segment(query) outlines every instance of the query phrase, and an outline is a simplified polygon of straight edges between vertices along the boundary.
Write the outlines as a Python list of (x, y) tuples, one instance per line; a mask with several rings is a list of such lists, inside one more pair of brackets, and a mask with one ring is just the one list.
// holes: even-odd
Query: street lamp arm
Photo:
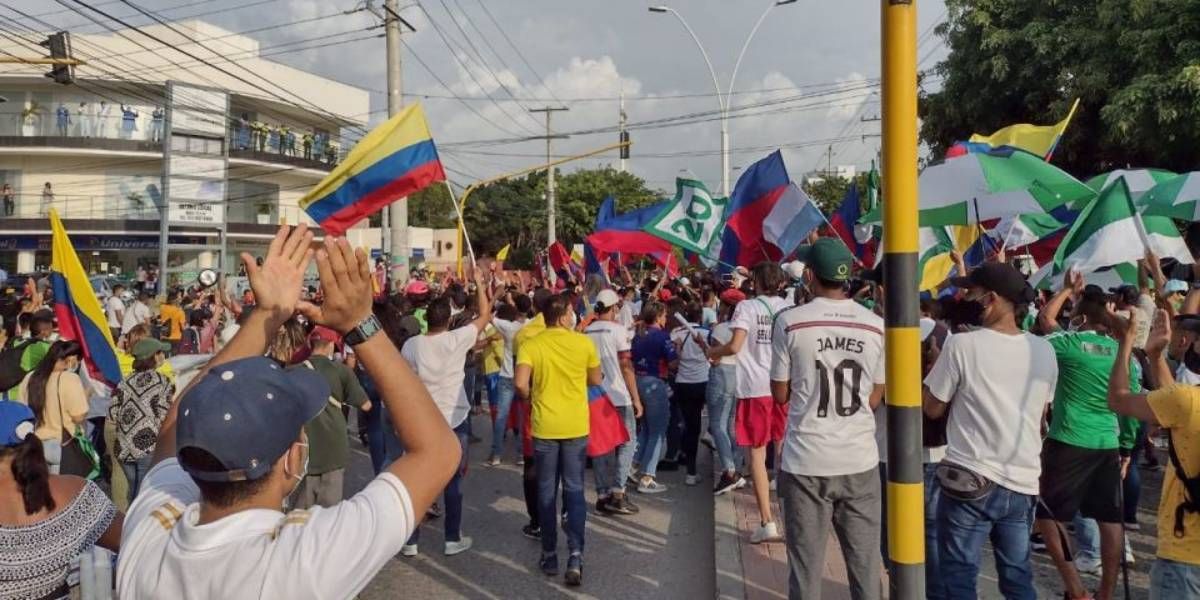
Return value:
[(725, 101), (726, 111), (731, 103), (731, 97), (739, 69), (745, 54), (752, 40), (767, 16), (773, 8), (784, 3), (778, 0), (770, 0), (770, 3), (762, 13), (745, 40), (736, 60), (730, 79)]
[(713, 82), (719, 105), (723, 116), (727, 108), (725, 100), (722, 94), (718, 78), (710, 58), (697, 35), (678, 11), (669, 7), (661, 6), (663, 7), (653, 7), (651, 12), (669, 12), (675, 16), (689, 34), (700, 51), (710, 72)]

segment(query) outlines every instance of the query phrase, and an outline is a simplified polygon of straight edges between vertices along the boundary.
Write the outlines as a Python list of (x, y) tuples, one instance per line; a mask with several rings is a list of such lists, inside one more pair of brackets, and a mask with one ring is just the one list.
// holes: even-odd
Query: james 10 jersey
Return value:
[(869, 400), (875, 385), (884, 383), (883, 319), (854, 301), (816, 298), (811, 303), (782, 312), (774, 325), (771, 380), (790, 382), (788, 418), (782, 457), (782, 470), (798, 475), (819, 476), (851, 475), (869, 470), (877, 465), (879, 456), (875, 440), (875, 421)]

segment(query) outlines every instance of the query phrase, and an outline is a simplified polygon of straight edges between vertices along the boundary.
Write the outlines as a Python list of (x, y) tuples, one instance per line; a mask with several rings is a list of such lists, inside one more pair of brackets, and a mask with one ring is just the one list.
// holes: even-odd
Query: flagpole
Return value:
[(461, 208), (448, 178), (444, 182), (456, 211), (459, 221), (459, 229), (462, 233), (470, 258), (473, 272), (477, 269), (475, 253), (474, 254), (470, 238), (467, 232), (465, 222)]
[(1044, 159), (1045, 162), (1049, 162), (1061, 139), (1072, 119), (1080, 103), (1080, 98), (1076, 98), (1064, 122), (1062, 130), (1057, 134), (1053, 145), (1047, 153)]
[(837, 232), (836, 228), (832, 224), (826, 216), (823, 211), (818, 209), (817, 212), (821, 215), (824, 222), (835, 233), (834, 237), (840, 241), (843, 245), (851, 254), (854, 259), (854, 262), (861, 268), (867, 268), (855, 254), (853, 249), (850, 248)]

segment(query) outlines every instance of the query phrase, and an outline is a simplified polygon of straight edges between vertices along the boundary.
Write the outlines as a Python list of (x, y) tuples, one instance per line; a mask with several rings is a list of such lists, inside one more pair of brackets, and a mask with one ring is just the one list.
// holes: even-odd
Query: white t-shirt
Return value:
[[(715, 324), (710, 333), (711, 343), (715, 345), (724, 345), (729, 343), (733, 336), (733, 332), (729, 322), (726, 321)], [(717, 364), (724, 365), (735, 365), (737, 360), (735, 355), (728, 355), (720, 358)]]
[(266, 509), (249, 509), (204, 525), (198, 525), (201, 492), (173, 458), (152, 468), (125, 516), (116, 579), (117, 593), (123, 598), (169, 598), (181, 600), (275, 598), (301, 599), (352, 598), (362, 591), (401, 548), (417, 524), (407, 489), (399, 479), (387, 472), (376, 477), (360, 493), (330, 508), (316, 507), (286, 514)]
[(617, 323), (621, 324), (628, 331), (631, 340), (634, 332), (635, 319), (634, 310), (631, 302), (626, 301), (621, 303), (617, 316)]
[(119, 297), (114, 295), (109, 297), (105, 302), (105, 307), (108, 324), (110, 328), (121, 328), (123, 324), (121, 318), (123, 313), (126, 309), (124, 302)]
[(1186, 365), (1181, 362), (1175, 374), (1176, 383), (1190, 385), (1200, 385), (1200, 375), (1190, 370)]
[(806, 476), (835, 476), (862, 473), (876, 467), (879, 460), (875, 437), (875, 419), (868, 400), (875, 385), (885, 383), (883, 319), (852, 300), (816, 298), (808, 304), (786, 310), (779, 315), (774, 326), (771, 380), (790, 382), (788, 421), (784, 437), (781, 468), (786, 472)]
[[(675, 382), (684, 384), (693, 383), (704, 383), (708, 381), (710, 365), (705, 351), (693, 338), (687, 328), (679, 327), (671, 332), (670, 337), (679, 349), (679, 359)], [(692, 328), (704, 338), (708, 335), (708, 329), (692, 323)]]
[(508, 321), (503, 319), (493, 318), (493, 324), (500, 334), (504, 342), (502, 359), (500, 372), (500, 376), (511, 379), (514, 375), (514, 366), (513, 359), (514, 349), (513, 344), (516, 333), (520, 330), (524, 323), (519, 321)]
[(953, 403), (949, 408), (946, 461), (968, 468), (1009, 489), (1024, 494), (1035, 495), (1039, 493), (1041, 439), (1040, 430), (1045, 408), (1053, 400), (1058, 372), (1055, 350), (1044, 339), (1030, 334), (1006, 335), (987, 328), (950, 337), (924, 383), (939, 401)]
[(152, 317), (151, 312), (148, 306), (139, 301), (135, 301), (125, 312), (122, 327), (122, 334), (126, 334), (136, 326), (147, 322)]
[(791, 306), (790, 302), (776, 296), (759, 296), (753, 299), (744, 300), (737, 305), (730, 323), (731, 329), (747, 331), (743, 347), (736, 355), (736, 375), (735, 396), (739, 399), (770, 397), (770, 374), (772, 347), (771, 341), (774, 318), (781, 312)]
[(600, 360), (603, 377), (602, 386), (614, 406), (631, 406), (632, 400), (620, 367), (620, 358), (622, 354), (628, 356), (631, 351), (631, 346), (627, 329), (617, 322), (596, 320), (591, 323), (585, 331), (596, 347)]
[[(881, 462), (888, 463), (887, 433), (886, 416), (887, 412), (885, 404), (880, 404), (875, 411), (876, 425), (876, 432), (875, 436)], [(922, 461), (925, 464), (938, 463), (946, 456), (946, 445), (932, 447), (922, 447)], [(935, 320), (923, 316), (919, 321), (922, 333), (921, 342), (925, 341), (936, 325)], [(946, 331), (946, 340), (954, 334)]]
[(457, 427), (469, 416), (470, 408), (464, 384), (466, 356), (474, 346), (480, 331), (472, 324), (454, 330), (432, 335), (421, 335), (410, 338), (405, 342), (401, 354), (424, 384), (451, 428)]

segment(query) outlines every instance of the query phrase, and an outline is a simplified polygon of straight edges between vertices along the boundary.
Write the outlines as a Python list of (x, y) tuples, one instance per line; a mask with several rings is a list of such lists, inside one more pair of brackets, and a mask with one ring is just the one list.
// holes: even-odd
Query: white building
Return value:
[(857, 174), (857, 169), (855, 165), (834, 165), (831, 171), (822, 170), (812, 171), (804, 175), (804, 183), (809, 185), (821, 182), (828, 178), (833, 177), (840, 178), (847, 181), (853, 180)]
[[(141, 29), (239, 76), (233, 77), (133, 32), (72, 35), (73, 55), (88, 64), (77, 67), (75, 85), (59, 85), (44, 76), (47, 66), (0, 65), (0, 152), (0, 183), (12, 187), (0, 209), (0, 266), (11, 273), (25, 273), (50, 263), (48, 208), (52, 205), (63, 218), (85, 267), (95, 272), (118, 270), (125, 273), (158, 261), (163, 166), (162, 113), (168, 81), (220, 89), (229, 93), (228, 159), (225, 206), (228, 258), (244, 250), (259, 252), (280, 222), (309, 222), (297, 204), (302, 195), (330, 171), (339, 147), (343, 153), (366, 124), (370, 111), (367, 91), (259, 57), (259, 42), (200, 21), (187, 21), (165, 26), (146, 26)], [(46, 36), (30, 33), (23, 36), (30, 44), (20, 45), (11, 39), (0, 39), (0, 51), (20, 56), (37, 56), (45, 50), (32, 47)], [(179, 259), (183, 268), (212, 266), (213, 255), (198, 251)], [(184, 232), (174, 243), (200, 245), (211, 232)], [(252, 131), (256, 121), (273, 130), (260, 136)], [(50, 184), (53, 196), (43, 194), (45, 184)]]

